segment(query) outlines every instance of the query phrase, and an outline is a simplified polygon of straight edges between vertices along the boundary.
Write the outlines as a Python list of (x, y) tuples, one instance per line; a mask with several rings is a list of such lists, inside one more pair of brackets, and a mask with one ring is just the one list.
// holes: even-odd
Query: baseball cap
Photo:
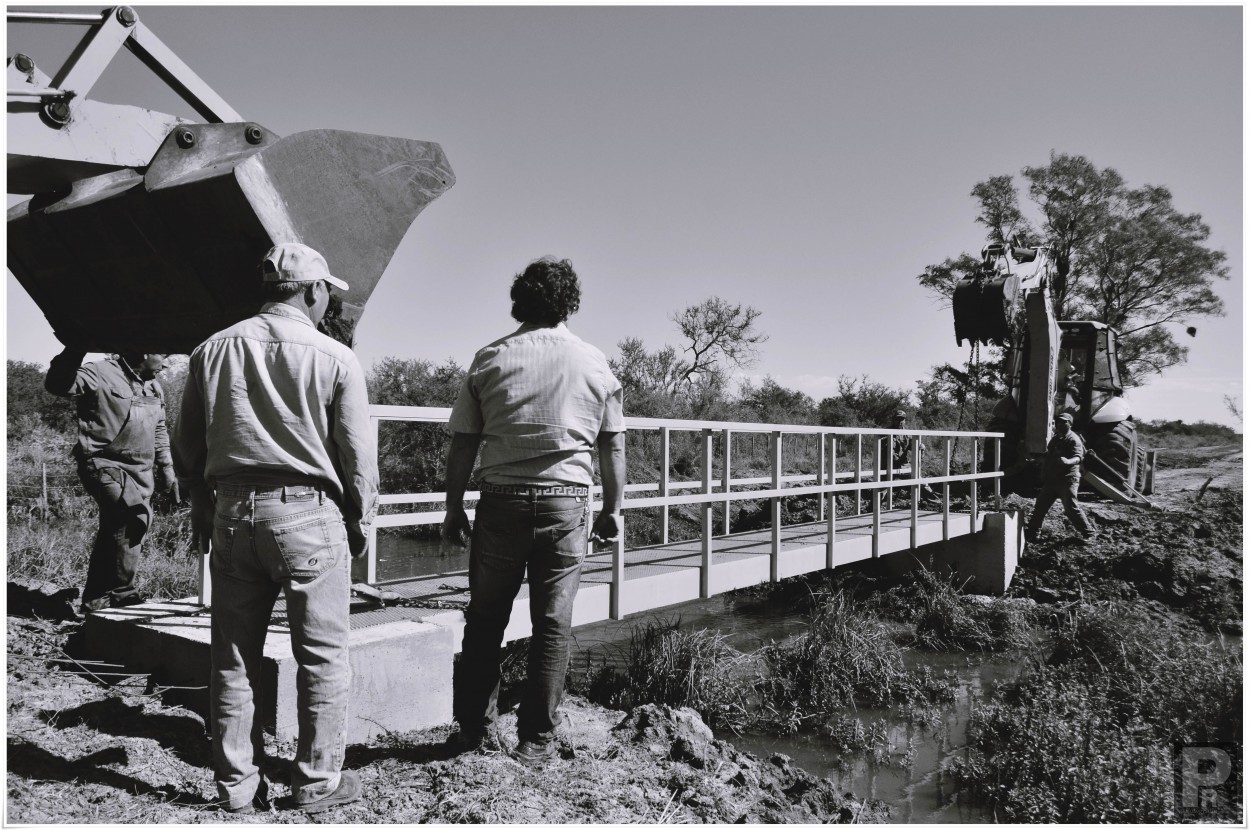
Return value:
[(1055, 416), (1055, 421), (1062, 421), (1066, 422), (1070, 424), (1074, 421), (1073, 417), (1070, 413), (1064, 412), (1065, 413), (1060, 413)]
[(325, 257), (311, 247), (298, 243), (282, 243), (271, 248), (262, 260), (262, 276), (264, 282), (311, 282), (323, 280), (343, 291), (347, 291), (349, 287), (347, 283), (331, 275)]
[(897, 410), (894, 414), (894, 418), (906, 418), (907, 416), (906, 412), (902, 410)]

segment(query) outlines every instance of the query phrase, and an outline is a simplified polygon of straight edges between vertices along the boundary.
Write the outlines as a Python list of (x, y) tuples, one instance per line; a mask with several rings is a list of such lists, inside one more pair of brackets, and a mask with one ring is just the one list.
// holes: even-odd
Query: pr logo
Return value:
[(1242, 779), (1240, 746), (1232, 743), (1210, 743), (1201, 745), (1178, 745), (1175, 749), (1175, 794), (1178, 819), (1204, 821), (1241, 820), (1242, 811), (1239, 797)]

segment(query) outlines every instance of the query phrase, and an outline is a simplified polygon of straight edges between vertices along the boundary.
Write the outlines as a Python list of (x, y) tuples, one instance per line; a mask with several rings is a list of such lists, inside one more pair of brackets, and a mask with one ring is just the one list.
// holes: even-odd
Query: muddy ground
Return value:
[[(445, 744), (447, 729), (388, 736), (384, 741), (348, 748), (347, 767), (360, 771), (365, 799), (318, 815), (317, 821), (334, 823), (413, 822), (565, 823), (806, 822), (888, 821), (888, 806), (836, 793), (830, 782), (798, 770), (787, 757), (755, 758), (715, 738), (692, 711), (645, 706), (624, 714), (570, 698), (561, 760), (536, 772), (499, 753), (454, 755)], [(7, 620), (7, 823), (139, 823), (304, 822), (305, 815), (286, 810), (239, 818), (212, 809), (211, 757), (202, 718), (184, 709), (165, 706), (145, 676), (106, 676), (101, 668), (76, 666), (65, 653), (78, 624), (10, 614)], [(1242, 550), (1242, 458), (1239, 446), (1165, 452), (1156, 481), (1158, 512), (1098, 503), (1089, 506), (1100, 533), (1091, 547), (1077, 546), (1055, 507), (1040, 541), (1023, 556), (1012, 593), (1056, 604), (1083, 597), (1126, 597), (1202, 623), (1209, 631), (1241, 632)], [(293, 748), (274, 746), (271, 774), (280, 797), (283, 762)], [(504, 717), (505, 735), (515, 741), (514, 716)]]

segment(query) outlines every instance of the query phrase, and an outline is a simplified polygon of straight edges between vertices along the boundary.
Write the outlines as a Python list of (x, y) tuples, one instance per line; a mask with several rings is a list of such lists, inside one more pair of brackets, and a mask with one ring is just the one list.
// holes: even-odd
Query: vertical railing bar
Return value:
[[(702, 552), (700, 570), (700, 598), (709, 598), (712, 557), (714, 504), (710, 500), (702, 503)], [(703, 429), (703, 491), (705, 495), (712, 495), (713, 434), (711, 429)]]
[[(374, 522), (370, 528), (367, 544), (365, 583), (372, 584), (377, 583), (377, 538), (378, 530)], [(381, 418), (370, 416), (373, 433), (375, 452), (380, 452), (380, 430)]]
[[(856, 465), (855, 482), (858, 484), (862, 483), (862, 466), (863, 456), (862, 452), (863, 438), (862, 433), (856, 433)], [(863, 514), (862, 497), (862, 488), (856, 488), (855, 493), (855, 515), (859, 516)]]
[[(970, 494), (971, 498), (970, 511), (970, 533), (975, 533), (977, 528), (978, 510), (978, 481), (975, 479), (970, 479)], [(973, 439), (969, 441), (971, 461), (971, 473), (974, 477), (978, 472), (977, 442)]]
[[(888, 466), (887, 479), (892, 484), (894, 480), (893, 435), (881, 437), (878, 443), (879, 445), (888, 443), (888, 451), (886, 454), (886, 463)], [(886, 496), (888, 510), (893, 511), (893, 500), (894, 490), (892, 486), (887, 489)]]
[[(821, 433), (818, 437), (818, 455), (819, 459), (818, 482), (822, 486), (826, 484), (826, 433)], [(820, 498), (818, 509), (818, 521), (823, 521), (825, 518), (825, 500)]]
[[(1001, 438), (993, 438), (993, 468), (995, 472), (1001, 473)], [(1001, 508), (1001, 502), (1002, 497), (1001, 490), (1001, 484), (1002, 480), (1001, 475), (994, 479), (994, 495), (997, 505)]]
[[(910, 547), (913, 551), (917, 546), (918, 536), (919, 499), (920, 485), (917, 483), (911, 487), (911, 514)], [(919, 435), (914, 435), (911, 440), (911, 458), (912, 468), (911, 475), (914, 480), (919, 478), (919, 472), (921, 468), (921, 447)]]
[[(941, 537), (942, 541), (950, 540), (950, 481), (944, 481), (941, 485)], [(950, 476), (950, 436), (943, 436), (943, 476)]]
[(879, 557), (879, 545), (882, 496), (880, 489), (881, 485), (880, 478), (880, 457), (882, 441), (878, 440), (873, 442), (873, 456), (874, 484), (872, 503), (872, 555), (874, 559)]
[[(826, 569), (834, 569), (835, 534), (836, 530), (836, 493), (831, 489), (826, 495), (827, 504), (826, 517), (827, 526), (826, 561)], [(830, 434), (828, 443), (829, 447), (828, 485), (832, 486), (836, 484), (837, 435)]]
[[(660, 458), (661, 465), (659, 481), (660, 494), (666, 501), (669, 495), (670, 441), (670, 428), (666, 426), (660, 429)], [(669, 541), (669, 507), (667, 503), (661, 508), (661, 543), (666, 545)]]
[[(781, 497), (774, 497), (770, 499), (771, 531), (770, 581), (774, 583), (779, 581), (779, 565), (781, 545)], [(774, 431), (772, 435), (771, 461), (772, 475), (771, 489), (778, 490), (781, 486), (782, 452), (782, 432)]]
[[(731, 469), (732, 455), (731, 449), (732, 431), (728, 429), (723, 429), (723, 491), (727, 497), (731, 493), (732, 481)], [(730, 535), (731, 501), (726, 497), (724, 504), (724, 534)]]
[(624, 514), (622, 512), (620, 534), (612, 549), (612, 574), (609, 611), (611, 619), (616, 620), (622, 619), (623, 592), (625, 563), (625, 539), (626, 539)]

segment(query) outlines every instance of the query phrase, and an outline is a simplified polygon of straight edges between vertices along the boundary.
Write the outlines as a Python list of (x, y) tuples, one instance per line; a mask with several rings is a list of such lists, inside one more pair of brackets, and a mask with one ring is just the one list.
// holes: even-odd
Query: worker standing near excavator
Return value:
[(83, 365), (84, 351), (67, 349), (52, 360), (44, 384), (49, 393), (75, 398), (78, 424), (78, 440), (72, 452), (77, 461), (80, 480), (99, 508), (99, 528), (93, 545), (79, 611), (83, 614), (107, 608), (134, 605), (145, 601), (134, 584), (142, 543), (152, 520), (151, 496), (158, 487), (164, 492), (176, 483), (170, 450), (163, 393), (155, 378), (163, 367), (163, 354), (123, 354)]
[(278, 592), (284, 593), (296, 674), (298, 744), (292, 769), (290, 806), (310, 814), (360, 799), (363, 788), (356, 773), (343, 770), (351, 674), (348, 656), (350, 558), (364, 555), (377, 502), (378, 479), (374, 433), (370, 424), (364, 373), (350, 348), (315, 330), (329, 306), (331, 286), (346, 292), (348, 285), (331, 274), (324, 256), (308, 246), (288, 242), (272, 248), (262, 261), (262, 276), (268, 301), (257, 314), (210, 337), (192, 353), (175, 443), (181, 475), (191, 493), (193, 542), (200, 547), (211, 537), (212, 620), (210, 692), (214, 767), (221, 809), (237, 814), (268, 808), (267, 787), (258, 767), (265, 754), (261, 726), (256, 720), (256, 691), (262, 689), (262, 651)]
[(1081, 478), (1081, 464), (1086, 452), (1082, 438), (1072, 429), (1073, 415), (1063, 411), (1054, 418), (1055, 433), (1048, 444), (1043, 469), (1043, 479), (1041, 489), (1026, 527), (1026, 539), (1035, 542), (1046, 515), (1056, 500), (1062, 501), (1065, 513), (1082, 541), (1088, 541), (1093, 531), (1078, 501), (1078, 489)]

